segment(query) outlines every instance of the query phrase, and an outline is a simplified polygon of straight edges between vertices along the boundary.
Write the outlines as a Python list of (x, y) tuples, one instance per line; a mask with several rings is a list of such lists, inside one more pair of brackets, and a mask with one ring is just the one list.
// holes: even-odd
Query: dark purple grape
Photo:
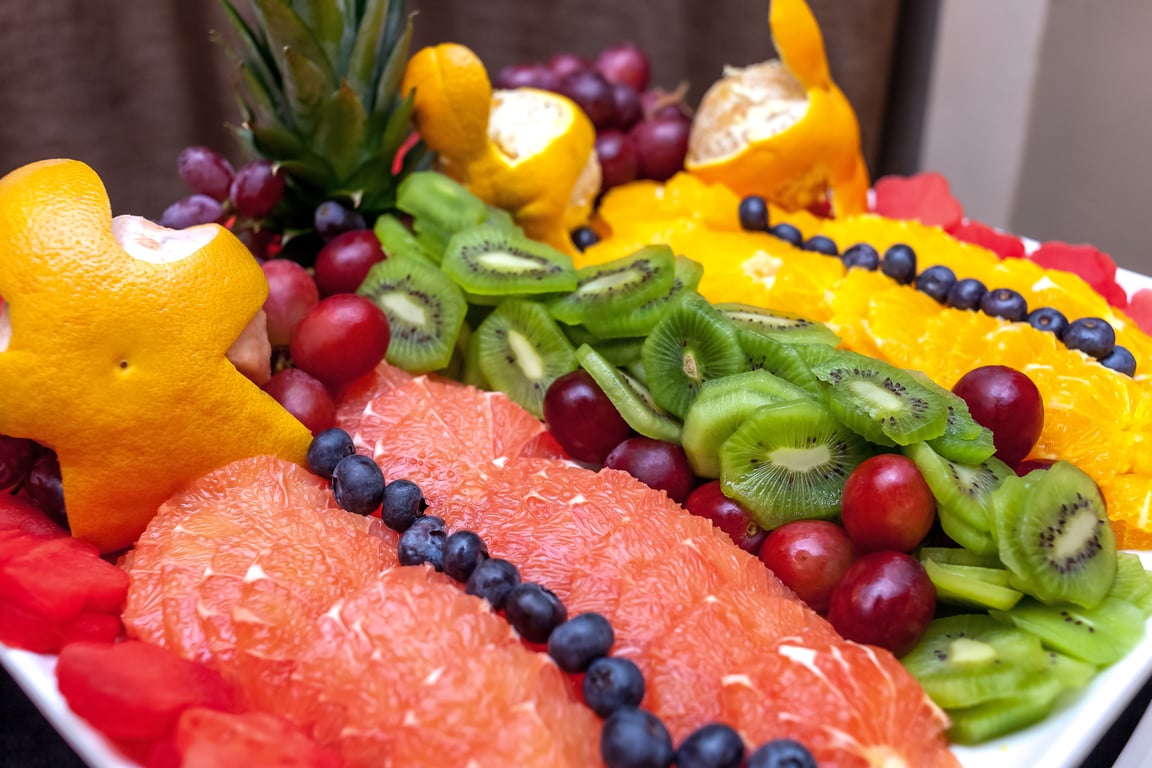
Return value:
[(651, 67), (649, 59), (634, 42), (627, 41), (605, 48), (598, 57), (595, 64), (596, 70), (612, 83), (626, 84), (638, 93), (644, 91), (649, 85)]
[(683, 503), (694, 489), (695, 477), (682, 447), (678, 444), (645, 437), (634, 437), (623, 441), (612, 450), (604, 460), (604, 467), (625, 471), (652, 488), (665, 491), (669, 497), (678, 503)]
[(318, 205), (314, 213), (314, 226), (316, 231), (325, 242), (329, 241), (346, 232), (366, 229), (367, 225), (363, 216), (357, 211), (348, 208), (336, 201), (327, 201)]
[(601, 132), (596, 136), (595, 146), (601, 169), (602, 178), (601, 187), (602, 191), (636, 180), (638, 169), (637, 154), (629, 135), (618, 130), (610, 129)]
[(512, 89), (525, 87), (551, 91), (555, 90), (559, 79), (555, 72), (545, 65), (541, 64), (506, 65), (499, 73), (495, 83), (496, 89)]
[(612, 126), (616, 119), (614, 98), (611, 85), (599, 74), (593, 71), (582, 70), (572, 72), (561, 77), (557, 85), (557, 91), (571, 99), (582, 109), (598, 130)]
[(211, 197), (199, 193), (180, 199), (166, 208), (161, 217), (159, 222), (162, 226), (174, 229), (183, 229), (188, 227), (222, 221), (224, 214), (224, 210), (221, 204)]
[(558, 78), (562, 78), (567, 75), (577, 72), (588, 71), (592, 70), (592, 66), (591, 62), (584, 58), (572, 53), (563, 52), (554, 55), (548, 60), (547, 65), (548, 69), (554, 73)]
[(998, 288), (990, 291), (981, 299), (980, 310), (991, 316), (998, 317), (1011, 321), (1022, 321), (1028, 316), (1028, 309), (1026, 300), (1019, 292), (1008, 288)]
[(870, 270), (876, 270), (880, 262), (880, 256), (874, 247), (866, 243), (856, 243), (845, 250), (841, 257), (846, 267), (855, 267)]
[(741, 228), (746, 231), (766, 232), (769, 228), (769, 213), (767, 204), (763, 197), (756, 195), (749, 195), (741, 199), (738, 208), (738, 215)]
[(884, 254), (881, 265), (881, 272), (901, 284), (910, 284), (916, 276), (917, 261), (915, 252), (910, 246), (903, 244), (893, 244)]
[(987, 292), (987, 288), (980, 280), (973, 278), (964, 278), (957, 281), (951, 288), (946, 296), (946, 304), (951, 307), (963, 310), (978, 310), (982, 300)]
[(230, 188), (229, 197), (236, 212), (242, 216), (255, 219), (262, 218), (272, 213), (283, 196), (285, 185), (284, 175), (268, 160), (258, 160), (247, 163), (237, 171)]
[(835, 242), (829, 237), (822, 235), (815, 235), (804, 242), (802, 246), (804, 250), (820, 253), (831, 256), (835, 256), (839, 255), (839, 251)]
[(177, 159), (178, 174), (184, 183), (196, 193), (206, 195), (219, 202), (227, 201), (234, 176), (234, 169), (226, 159), (208, 147), (200, 146), (189, 146), (181, 151)]
[(35, 505), (56, 522), (66, 525), (66, 515), (60, 468), (56, 452), (44, 448), (30, 468), (24, 490)]
[(602, 463), (611, 451), (632, 434), (631, 428), (619, 413), (616, 407), (587, 371), (579, 369), (556, 378), (546, 391), (543, 403), (543, 415), (548, 429), (568, 454), (576, 460), (596, 464)]
[(611, 85), (616, 116), (616, 126), (620, 129), (625, 131), (629, 130), (643, 118), (643, 111), (639, 95), (635, 89), (624, 83), (613, 83)]
[(916, 289), (943, 303), (946, 299), (948, 292), (955, 283), (957, 278), (954, 272), (948, 267), (941, 265), (935, 265), (924, 270), (916, 279)]
[(6, 490), (24, 482), (33, 465), (42, 453), (42, 449), (39, 444), (31, 440), (0, 435), (0, 490)]
[(1028, 324), (1039, 330), (1053, 333), (1060, 340), (1069, 324), (1065, 315), (1057, 309), (1049, 307), (1040, 307), (1030, 312), (1027, 317)]
[(1101, 365), (1129, 376), (1133, 376), (1137, 366), (1136, 360), (1131, 352), (1123, 346), (1115, 345), (1111, 353), (1100, 359)]
[(1106, 320), (1096, 317), (1074, 319), (1069, 325), (1062, 338), (1063, 343), (1069, 348), (1079, 350), (1090, 356), (1103, 359), (1112, 353), (1115, 346), (1116, 338), (1114, 329)]
[(678, 117), (661, 117), (653, 119), (643, 120), (635, 125), (630, 132), (638, 156), (640, 177), (657, 181), (665, 181), (683, 169), (691, 126), (689, 119)]

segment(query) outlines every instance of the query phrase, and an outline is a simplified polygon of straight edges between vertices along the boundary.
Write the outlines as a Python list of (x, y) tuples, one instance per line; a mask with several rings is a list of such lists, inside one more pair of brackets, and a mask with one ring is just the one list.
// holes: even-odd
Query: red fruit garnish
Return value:
[(340, 293), (355, 293), (373, 265), (383, 260), (385, 256), (379, 240), (372, 230), (360, 229), (342, 233), (325, 244), (317, 256), (314, 270), (316, 286), (322, 298)]
[(637, 156), (639, 178), (661, 181), (665, 181), (683, 169), (691, 126), (689, 119), (682, 116), (668, 116), (642, 120), (633, 127), (629, 133)]
[(7, 530), (17, 530), (41, 538), (48, 538), (64, 536), (68, 533), (46, 515), (41, 509), (18, 497), (7, 494), (0, 494), (0, 532)]
[(1070, 244), (1058, 241), (1045, 242), (1027, 258), (1046, 269), (1056, 269), (1074, 273), (1079, 276), (1114, 306), (1122, 308), (1127, 305), (1127, 295), (1116, 283), (1117, 264), (1109, 255), (1090, 245), (1084, 244)]
[(1017, 475), (1022, 477), (1036, 470), (1048, 470), (1056, 461), (1055, 459), (1035, 458), (1022, 461), (1013, 467), (1014, 471)]
[(587, 372), (578, 369), (556, 379), (546, 391), (543, 403), (544, 420), (550, 432), (568, 455), (577, 460), (600, 465), (613, 449), (632, 434), (632, 429), (621, 416), (613, 403)]
[(1127, 312), (1130, 316), (1145, 333), (1152, 334), (1152, 289), (1143, 288), (1136, 291), (1130, 299), (1127, 308)]
[(768, 533), (754, 520), (742, 505), (724, 495), (720, 480), (703, 483), (687, 497), (684, 506), (688, 511), (711, 520), (714, 524), (730, 536), (735, 544), (751, 554), (757, 554)]
[(295, 365), (334, 389), (373, 370), (384, 358), (390, 341), (390, 329), (387, 318), (381, 309), (367, 298), (354, 294), (338, 294), (322, 300), (303, 317), (293, 330), (290, 345), (290, 353)]
[(935, 589), (924, 568), (916, 559), (899, 552), (873, 552), (865, 555), (850, 567), (832, 592), (828, 614), (829, 622), (845, 639), (886, 648), (899, 657), (910, 650), (922, 636), (933, 617), (936, 605)]
[(858, 557), (859, 552), (842, 527), (832, 522), (820, 520), (801, 520), (788, 523), (770, 532), (760, 548), (759, 558), (778, 578), (815, 611), (823, 613), (827, 610), (832, 590)]
[(269, 291), (263, 307), (266, 316), (269, 340), (273, 347), (285, 346), (289, 344), (293, 327), (319, 302), (319, 292), (315, 281), (301, 265), (288, 259), (273, 259), (261, 265), (269, 286)]
[(342, 763), (340, 757), (319, 745), (288, 720), (266, 712), (231, 713), (198, 707), (185, 710), (178, 722), (175, 739), (176, 748), (182, 759), (176, 764), (186, 766), (277, 766), (281, 768), (338, 768)]
[(604, 191), (635, 180), (638, 172), (638, 161), (636, 152), (629, 134), (610, 129), (601, 132), (597, 135), (595, 146), (602, 173), (601, 189)]
[(1007, 258), (1022, 258), (1026, 255), (1023, 241), (1019, 237), (998, 230), (975, 220), (967, 219), (951, 230), (952, 236), (958, 240), (982, 247), (995, 253), (1002, 259)]
[(962, 205), (952, 196), (948, 181), (942, 174), (934, 172), (924, 172), (909, 176), (884, 176), (874, 183), (875, 202), (873, 212), (893, 219), (916, 220), (926, 225), (937, 226), (950, 230), (960, 224), (963, 217)]
[(314, 435), (335, 425), (336, 409), (334, 400), (324, 384), (304, 371), (297, 368), (289, 368), (276, 372), (262, 388), (310, 430)]
[(976, 368), (962, 376), (953, 387), (953, 392), (966, 402), (974, 420), (992, 431), (997, 457), (1010, 466), (1014, 466), (1026, 457), (1040, 436), (1044, 422), (1044, 404), (1038, 389), (1033, 381), (1021, 372), (1007, 366), (993, 365)]
[(635, 437), (623, 441), (612, 450), (604, 460), (604, 467), (626, 471), (652, 488), (665, 491), (675, 502), (683, 503), (694, 488), (694, 477), (691, 467), (683, 450), (678, 444), (660, 441), (645, 437)]
[(887, 550), (909, 552), (921, 543), (930, 530), (935, 519), (936, 502), (934, 496), (914, 462), (901, 454), (881, 454), (865, 460), (854, 469), (847, 479), (842, 494), (842, 517), (845, 530), (854, 543), (864, 552)]
[(650, 78), (650, 63), (648, 58), (633, 42), (623, 42), (604, 49), (597, 58), (595, 66), (608, 82), (626, 84), (639, 93), (647, 89)]

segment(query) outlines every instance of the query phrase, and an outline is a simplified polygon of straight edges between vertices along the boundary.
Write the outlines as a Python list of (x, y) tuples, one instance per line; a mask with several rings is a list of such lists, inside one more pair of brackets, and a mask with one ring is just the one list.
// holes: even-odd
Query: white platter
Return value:
[[(1023, 768), (1028, 765), (1049, 768), (1078, 768), (1152, 674), (1152, 622), (1150, 618), (1142, 642), (1132, 653), (1097, 676), (1089, 686), (1064, 700), (1052, 715), (1037, 725), (977, 747), (953, 747), (954, 752), (964, 768)], [(137, 764), (123, 756), (110, 742), (71, 712), (59, 693), (55, 676), (55, 657), (15, 650), (0, 644), (0, 662), (54, 727), (85, 762), (93, 768), (137, 768)], [(1147, 766), (1152, 755), (1152, 714), (1150, 710), (1115, 768)], [(1152, 287), (1152, 278), (1121, 269), (1117, 280), (1130, 294), (1139, 288)], [(1145, 568), (1152, 569), (1152, 552), (1139, 552)]]

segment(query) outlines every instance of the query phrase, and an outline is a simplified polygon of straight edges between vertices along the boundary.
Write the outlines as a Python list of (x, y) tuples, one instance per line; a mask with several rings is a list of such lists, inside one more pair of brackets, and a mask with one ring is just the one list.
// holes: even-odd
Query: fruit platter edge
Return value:
[[(1047, 768), (1077, 768), (1097, 744), (1103, 735), (1152, 675), (1152, 619), (1148, 619), (1141, 643), (1130, 654), (1098, 674), (1089, 685), (1060, 704), (1048, 718), (1033, 726), (976, 747), (954, 746), (953, 750), (964, 768), (1016, 768), (1027, 765), (1043, 765)], [(122, 756), (108, 740), (70, 710), (58, 690), (55, 673), (56, 657), (10, 648), (0, 642), (0, 662), (39, 710), (83, 761), (94, 768), (137, 768), (137, 764)], [(1117, 272), (1117, 282), (1130, 294), (1141, 288), (1152, 288), (1152, 277), (1121, 269)], [(1138, 551), (1144, 568), (1152, 570), (1152, 551)], [(1152, 716), (1151, 708), (1144, 716), (1145, 721)]]

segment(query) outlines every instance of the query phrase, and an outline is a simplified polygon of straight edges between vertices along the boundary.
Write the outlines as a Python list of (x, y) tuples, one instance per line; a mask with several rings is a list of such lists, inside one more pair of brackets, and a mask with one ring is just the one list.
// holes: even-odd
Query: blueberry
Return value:
[(746, 231), (769, 231), (768, 212), (768, 207), (763, 197), (755, 195), (749, 195), (740, 201), (738, 211), (740, 225)]
[(719, 723), (713, 723), (701, 727), (685, 738), (677, 751), (675, 765), (679, 768), (740, 768), (745, 752), (743, 740), (737, 732), (729, 726)]
[(845, 250), (841, 257), (846, 267), (857, 267), (869, 270), (876, 270), (880, 262), (880, 256), (874, 247), (866, 243), (856, 243)]
[(338, 505), (349, 512), (362, 515), (369, 515), (381, 506), (385, 488), (384, 476), (378, 465), (368, 456), (354, 454), (345, 457), (339, 461), (332, 472), (331, 479), (333, 494)]
[(333, 471), (340, 460), (355, 453), (353, 441), (350, 435), (344, 430), (337, 428), (330, 428), (319, 433), (312, 440), (307, 451), (306, 459), (311, 472), (326, 479), (331, 479)]
[(426, 504), (423, 494), (419, 486), (409, 480), (398, 479), (386, 484), (383, 493), (383, 503), (381, 513), (382, 520), (388, 527), (398, 532), (403, 532), (419, 517), (423, 514)]
[(533, 643), (546, 643), (555, 628), (567, 620), (567, 611), (560, 599), (551, 591), (536, 583), (528, 582), (514, 586), (507, 596), (504, 608), (506, 620), (526, 641)]
[(973, 278), (964, 278), (957, 281), (949, 290), (946, 296), (946, 304), (951, 307), (964, 310), (974, 310), (979, 309), (981, 301), (987, 292), (987, 288), (980, 280)]
[(804, 242), (802, 246), (804, 250), (821, 253), (826, 255), (835, 256), (839, 254), (838, 248), (835, 242), (829, 237), (822, 235), (815, 235)]
[(643, 699), (645, 692), (645, 684), (642, 673), (635, 663), (623, 657), (602, 657), (593, 661), (588, 667), (582, 686), (583, 696), (586, 704), (600, 717), (606, 718), (622, 707), (637, 707)]
[(781, 738), (767, 742), (752, 753), (747, 762), (747, 768), (817, 768), (817, 763), (808, 749), (798, 742), (788, 739)]
[(398, 546), (398, 559), (400, 564), (406, 566), (428, 563), (438, 570), (442, 570), (444, 546), (447, 535), (446, 527), (443, 519), (435, 516), (423, 516), (400, 535)]
[(1028, 315), (1028, 309), (1026, 299), (1015, 290), (1006, 288), (997, 288), (989, 291), (981, 301), (980, 308), (983, 312), (991, 316), (998, 317), (1011, 321), (1024, 321)]
[(795, 246), (800, 247), (803, 240), (803, 236), (799, 229), (790, 224), (783, 222), (772, 227), (768, 230), (770, 234)]
[(955, 273), (948, 267), (941, 265), (935, 265), (924, 270), (916, 279), (915, 284), (917, 289), (942, 303), (946, 300), (947, 294), (956, 281)]
[(579, 614), (557, 627), (548, 639), (548, 653), (562, 670), (569, 673), (584, 672), (595, 659), (606, 656), (614, 642), (614, 631), (608, 619), (598, 613), (589, 613)]
[(1116, 339), (1114, 330), (1108, 322), (1101, 318), (1096, 317), (1078, 318), (1071, 322), (1062, 337), (1062, 341), (1068, 348), (1079, 350), (1093, 357), (1102, 359), (1111, 354), (1114, 348)]
[(671, 764), (674, 754), (671, 735), (660, 720), (650, 712), (633, 707), (618, 710), (604, 722), (601, 737), (601, 756), (606, 768), (666, 768)]
[(915, 251), (909, 246), (904, 244), (894, 244), (884, 253), (881, 264), (881, 272), (901, 284), (908, 284), (912, 282), (916, 275), (917, 264)]
[(1129, 350), (1122, 346), (1116, 345), (1111, 353), (1100, 359), (1101, 365), (1129, 376), (1133, 376), (1137, 366), (1135, 358)]
[(1031, 326), (1039, 330), (1054, 333), (1058, 339), (1062, 339), (1064, 332), (1069, 324), (1065, 315), (1058, 310), (1050, 307), (1040, 307), (1030, 312), (1026, 319)]
[(467, 580), (465, 588), (466, 593), (488, 601), (496, 611), (503, 609), (507, 598), (512, 589), (521, 582), (519, 573), (515, 566), (506, 560), (498, 558), (490, 558), (477, 565)]
[(571, 241), (578, 250), (582, 252), (600, 241), (600, 236), (591, 228), (584, 225), (573, 230), (570, 234)]
[(476, 567), (489, 557), (487, 545), (479, 535), (472, 531), (466, 530), (461, 530), (453, 533), (445, 539), (443, 554), (443, 571), (457, 581), (466, 582)]

